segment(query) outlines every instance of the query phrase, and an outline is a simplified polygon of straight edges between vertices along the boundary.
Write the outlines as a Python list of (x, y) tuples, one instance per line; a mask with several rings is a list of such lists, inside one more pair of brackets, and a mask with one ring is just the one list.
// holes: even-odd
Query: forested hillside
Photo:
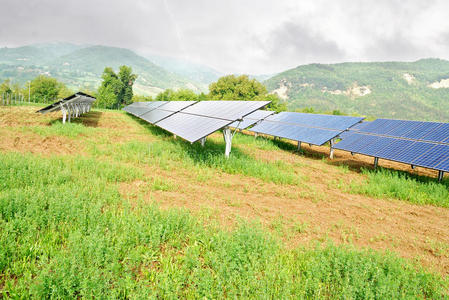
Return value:
[(12, 48), (0, 48), (0, 81), (9, 78), (16, 83), (22, 84), (38, 75), (43, 74), (55, 77), (74, 89), (94, 89), (100, 85), (102, 71), (107, 66), (117, 69), (121, 65), (127, 65), (132, 67), (138, 77), (134, 87), (137, 93), (153, 95), (167, 88), (189, 88), (199, 92), (203, 86), (170, 72), (127, 49), (102, 46), (81, 46), (64, 43), (54, 43), (52, 44), (42, 44)]
[(410, 119), (447, 121), (449, 117), (449, 61), (437, 59), (423, 59), (415, 62), (386, 62), (364, 63), (319, 64), (304, 65), (281, 73), (265, 81), (268, 90), (276, 93), (288, 101), (290, 110), (311, 107), (316, 110), (330, 111), (339, 110), (346, 113), (372, 116)]

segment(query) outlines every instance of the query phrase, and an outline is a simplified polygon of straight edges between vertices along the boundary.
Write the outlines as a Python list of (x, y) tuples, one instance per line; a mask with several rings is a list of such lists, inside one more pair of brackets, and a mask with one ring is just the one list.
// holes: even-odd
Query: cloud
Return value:
[(322, 63), (347, 61), (394, 60), (407, 60), (431, 56), (449, 59), (448, 22), (449, 1), (443, 0), (419, 1), (379, 0), (375, 1), (365, 0), (320, 0), (308, 1), (286, 0), (281, 1), (267, 0), (228, 1), (210, 0), (132, 0), (126, 1), (106, 0), (3, 0), (0, 12), (0, 46), (16, 46), (34, 43), (61, 41), (84, 44), (100, 44), (128, 48), (139, 52), (178, 57), (205, 64), (224, 72), (253, 73), (269, 73), (281, 71), (302, 64), (316, 62)]

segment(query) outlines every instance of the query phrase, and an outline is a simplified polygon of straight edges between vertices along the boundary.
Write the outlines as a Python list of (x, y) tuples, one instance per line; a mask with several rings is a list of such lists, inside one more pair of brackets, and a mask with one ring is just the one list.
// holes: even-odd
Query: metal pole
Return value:
[(331, 139), (330, 142), (330, 159), (333, 159), (334, 155), (334, 148), (333, 150), (334, 143), (334, 139)]
[(298, 141), (297, 144), (297, 151), (301, 151), (301, 141)]
[(443, 178), (444, 174), (444, 172), (440, 170), (439, 169), (438, 177), (438, 181), (441, 182)]
[(376, 170), (378, 166), (378, 162), (379, 158), (377, 157), (376, 157), (374, 159), (374, 167)]

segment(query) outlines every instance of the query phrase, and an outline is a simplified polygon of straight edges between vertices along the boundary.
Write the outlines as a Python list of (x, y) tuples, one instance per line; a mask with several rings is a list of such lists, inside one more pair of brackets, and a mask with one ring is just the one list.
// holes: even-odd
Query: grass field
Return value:
[(373, 170), (368, 159), (337, 151), (335, 160), (328, 160), (326, 147), (304, 147), (303, 153), (294, 153), (294, 144), (238, 134), (234, 138), (231, 159), (223, 159), (224, 144), (218, 132), (208, 139), (204, 148), (197, 144), (187, 143), (122, 112), (110, 111), (93, 111), (73, 123), (62, 125), (58, 114), (36, 115), (32, 106), (0, 108), (0, 232), (0, 298), (307, 298), (374, 299), (449, 297), (449, 183), (446, 178), (441, 184), (436, 181), (434, 172), (418, 168), (412, 171), (398, 164), (383, 161), (379, 170)]

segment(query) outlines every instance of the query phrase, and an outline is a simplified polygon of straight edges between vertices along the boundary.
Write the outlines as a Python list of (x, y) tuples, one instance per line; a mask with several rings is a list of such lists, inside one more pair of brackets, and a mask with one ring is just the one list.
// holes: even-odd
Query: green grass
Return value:
[(230, 158), (228, 160), (224, 155), (224, 151), (225, 145), (223, 141), (219, 141), (208, 139), (204, 148), (198, 143), (191, 144), (180, 139), (174, 139), (172, 135), (158, 128), (141, 122), (145, 130), (145, 134), (152, 134), (158, 136), (158, 140), (150, 143), (139, 141), (133, 141), (119, 144), (115, 143), (108, 143), (104, 145), (92, 144), (90, 152), (96, 157), (106, 157), (115, 161), (130, 162), (141, 164), (155, 164), (167, 170), (177, 169), (181, 166), (187, 169), (198, 169), (209, 168), (221, 171), (230, 174), (238, 174), (261, 179), (268, 182), (273, 182), (277, 184), (287, 184), (296, 185), (300, 184), (303, 179), (301, 175), (293, 172), (288, 164), (281, 161), (271, 162), (267, 162), (256, 159), (241, 149), (238, 142), (243, 141), (255, 143), (262, 148), (275, 148), (268, 141), (260, 139), (253, 142), (253, 138), (245, 136), (239, 136), (234, 142)]
[(351, 192), (379, 198), (393, 198), (406, 201), (417, 204), (424, 205), (428, 204), (443, 207), (449, 207), (449, 182), (446, 178), (443, 182), (438, 183), (436, 179), (422, 176), (415, 176), (408, 173), (389, 169), (380, 168), (377, 170), (362, 169), (362, 173), (368, 177), (361, 183), (353, 183), (348, 187), (344, 187)]
[(23, 127), (22, 126), (21, 131), (26, 132), (31, 132), (39, 135), (44, 137), (53, 136), (63, 136), (71, 138), (76, 138), (82, 135), (86, 136), (92, 134), (99, 131), (98, 129), (94, 128), (87, 127), (82, 124), (76, 123), (69, 123), (63, 124), (59, 121), (55, 122), (50, 126), (45, 126)]
[(447, 282), (390, 254), (380, 254), (329, 245), (310, 249), (287, 250), (255, 224), (241, 224), (235, 231), (221, 231), (217, 226), (203, 226), (202, 221), (181, 210), (162, 211), (157, 207), (138, 200), (134, 203), (127, 203), (118, 192), (119, 183), (142, 179), (142, 174), (126, 163), (118, 162), (112, 164), (93, 159), (74, 157), (45, 158), (28, 154), (11, 153), (0, 155), (0, 297), (9, 298), (260, 298), (332, 298), (347, 299), (440, 298), (447, 293)]

